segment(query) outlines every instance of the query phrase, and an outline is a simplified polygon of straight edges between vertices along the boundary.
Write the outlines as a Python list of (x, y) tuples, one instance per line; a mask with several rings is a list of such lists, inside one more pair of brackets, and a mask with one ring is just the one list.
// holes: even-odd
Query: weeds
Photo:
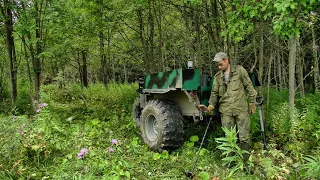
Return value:
[(320, 155), (314, 156), (307, 155), (303, 157), (303, 158), (305, 162), (301, 167), (302, 173), (303, 174), (302, 177), (306, 179), (320, 179)]
[[(84, 88), (76, 84), (65, 84), (64, 86), (50, 85), (43, 86), (41, 94), (42, 102), (38, 108), (38, 113), (34, 114), (29, 113), (29, 104), (22, 110), (26, 101), (19, 101), (20, 105), (13, 109), (14, 115), (0, 115), (0, 144), (2, 148), (0, 154), (0, 179), (155, 179), (186, 179), (184, 174), (192, 165), (200, 143), (198, 135), (202, 135), (203, 131), (189, 132), (183, 147), (171, 153), (164, 151), (160, 153), (152, 152), (142, 141), (131, 115), (131, 108), (136, 95), (135, 89), (137, 85), (123, 84), (110, 84), (107, 88), (101, 83)], [(268, 151), (262, 151), (259, 145), (251, 153), (252, 163), (254, 163), (254, 175), (248, 175), (243, 172), (244, 166), (242, 159), (243, 151), (236, 145), (236, 134), (235, 130), (226, 133), (227, 137), (214, 139), (224, 134), (219, 127), (214, 127), (199, 154), (199, 160), (195, 169), (196, 179), (252, 179), (265, 178), (269, 179), (286, 178), (290, 179), (311, 178), (319, 178), (314, 174), (319, 174), (319, 154), (305, 155), (319, 147), (320, 127), (317, 121), (319, 114), (319, 106), (316, 102), (317, 96), (308, 96), (297, 105), (295, 120), (286, 117), (287, 103), (281, 103), (284, 98), (276, 93), (270, 99), (272, 113), (267, 121), (273, 135), (269, 143)], [(236, 166), (228, 171), (224, 166), (231, 162), (235, 162)], [(253, 131), (253, 135), (258, 133), (258, 125)], [(231, 157), (226, 156), (232, 152), (236, 154)], [(303, 148), (299, 149), (293, 145), (298, 145)], [(217, 146), (221, 151), (216, 151)], [(29, 88), (25, 88), (26, 93)], [(27, 115), (23, 115), (24, 111)]]
[[(223, 160), (223, 166), (226, 166), (231, 167), (230, 170), (228, 177), (230, 177), (236, 172), (240, 170), (244, 170), (245, 166), (245, 164), (243, 160), (243, 155), (246, 153), (250, 153), (246, 151), (241, 149), (240, 148), (237, 144), (237, 136), (236, 127), (230, 129), (230, 130), (224, 127), (222, 127), (222, 128), (225, 133), (225, 137), (220, 138), (216, 138), (217, 143), (219, 144), (217, 148), (221, 150), (222, 152), (221, 156), (223, 157), (222, 162)], [(253, 163), (252, 165), (251, 158), (252, 160), (251, 156), (248, 161), (249, 161), (248, 164), (251, 164), (250, 168), (252, 168)]]

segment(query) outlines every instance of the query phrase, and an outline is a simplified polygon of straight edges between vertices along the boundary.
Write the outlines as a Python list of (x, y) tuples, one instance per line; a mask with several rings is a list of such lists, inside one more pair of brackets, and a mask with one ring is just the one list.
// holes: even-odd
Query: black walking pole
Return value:
[(258, 96), (256, 99), (256, 104), (258, 107), (260, 121), (261, 131), (263, 138), (264, 151), (265, 149), (266, 151), (266, 145), (267, 147), (265, 135), (264, 123), (262, 113), (262, 105), (264, 100), (262, 96)]
[(207, 126), (203, 137), (198, 151), (196, 157), (196, 159), (195, 160), (192, 168), (191, 171), (187, 172), (185, 172), (185, 175), (190, 178), (192, 179), (194, 176), (193, 172), (196, 164), (197, 163), (199, 154), (205, 138), (206, 136), (206, 134), (210, 125), (210, 123), (212, 119), (212, 115), (211, 115)]

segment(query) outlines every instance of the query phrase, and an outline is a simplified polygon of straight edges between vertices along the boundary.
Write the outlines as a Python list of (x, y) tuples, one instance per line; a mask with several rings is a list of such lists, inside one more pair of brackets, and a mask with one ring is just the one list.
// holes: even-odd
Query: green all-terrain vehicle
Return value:
[(199, 69), (188, 68), (190, 69), (176, 69), (171, 71), (161, 72), (139, 77), (139, 87), (137, 91), (139, 95), (133, 107), (133, 116), (136, 121), (137, 127), (140, 127), (142, 137), (144, 141), (148, 145), (151, 150), (173, 150), (182, 146), (184, 141), (183, 137), (184, 131), (184, 117), (192, 117), (195, 122), (203, 120), (205, 114), (199, 109), (198, 105), (203, 104), (207, 106), (213, 83), (213, 78), (208, 75), (201, 75)]

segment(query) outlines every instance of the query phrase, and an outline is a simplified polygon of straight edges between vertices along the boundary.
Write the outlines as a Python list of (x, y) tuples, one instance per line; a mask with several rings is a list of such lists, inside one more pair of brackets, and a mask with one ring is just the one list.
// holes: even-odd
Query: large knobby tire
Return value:
[(144, 108), (142, 112), (140, 129), (141, 131), (141, 135), (144, 141), (148, 145), (150, 149), (155, 151), (168, 150), (173, 150), (178, 148), (182, 146), (183, 142), (183, 118), (179, 109), (174, 102), (157, 100), (150, 100)]

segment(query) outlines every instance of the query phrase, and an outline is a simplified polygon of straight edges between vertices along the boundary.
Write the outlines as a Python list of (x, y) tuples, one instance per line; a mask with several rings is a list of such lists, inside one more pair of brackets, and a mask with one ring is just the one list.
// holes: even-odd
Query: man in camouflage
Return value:
[[(222, 127), (223, 126), (230, 129), (236, 125), (239, 133), (240, 148), (244, 150), (250, 151), (250, 136), (250, 121), (249, 114), (253, 114), (256, 110), (255, 100), (257, 94), (254, 88), (247, 72), (242, 66), (238, 65), (231, 65), (230, 61), (227, 55), (223, 52), (220, 52), (215, 55), (213, 62), (217, 63), (220, 70), (214, 77), (214, 83), (212, 89), (208, 107), (202, 107), (209, 112), (213, 110), (218, 103), (219, 105), (219, 111), (221, 114)], [(249, 155), (245, 153), (244, 158), (245, 163), (248, 159)], [(248, 108), (248, 95), (250, 98), (250, 104)]]

